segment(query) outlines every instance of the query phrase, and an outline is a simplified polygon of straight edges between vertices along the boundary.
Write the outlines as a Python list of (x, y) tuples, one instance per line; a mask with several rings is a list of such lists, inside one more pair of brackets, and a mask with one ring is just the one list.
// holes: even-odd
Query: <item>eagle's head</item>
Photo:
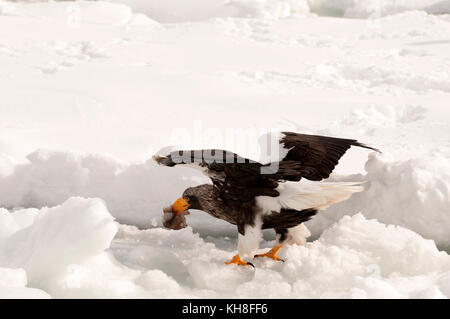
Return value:
[(172, 209), (174, 213), (178, 214), (182, 214), (189, 209), (202, 209), (202, 206), (200, 205), (201, 197), (202, 194), (199, 194), (199, 191), (198, 187), (190, 187), (192, 188), (187, 188), (183, 193), (182, 197), (178, 198), (172, 205)]
[(208, 211), (208, 207), (207, 203), (215, 199), (212, 196), (212, 185), (205, 184), (199, 186), (187, 188), (183, 193), (182, 197), (178, 198), (171, 206), (164, 208), (163, 223), (164, 227), (171, 229), (181, 229), (187, 226), (185, 216), (189, 214), (189, 209), (204, 210)]

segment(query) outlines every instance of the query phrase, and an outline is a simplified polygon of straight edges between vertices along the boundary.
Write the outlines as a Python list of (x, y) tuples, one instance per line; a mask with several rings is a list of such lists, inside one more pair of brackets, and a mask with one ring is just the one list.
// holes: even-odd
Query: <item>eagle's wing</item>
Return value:
[(318, 181), (328, 177), (336, 166), (338, 161), (351, 146), (357, 146), (379, 151), (355, 140), (287, 132), (283, 132), (279, 141), (281, 146), (286, 150), (284, 158), (276, 163), (277, 170), (262, 174), (262, 169), (275, 163), (263, 164), (240, 156), (232, 152), (221, 150), (207, 150), (175, 151), (166, 156), (154, 156), (155, 161), (166, 166), (173, 166), (179, 164), (185, 164), (191, 167), (200, 169), (211, 179), (223, 198), (232, 202), (243, 203), (251, 201), (257, 196), (268, 196), (275, 197), (280, 195), (277, 189), (280, 181), (298, 181), (302, 178)]
[(286, 155), (279, 163), (280, 169), (280, 173), (284, 176), (286, 180), (295, 181), (305, 178), (310, 180), (317, 181), (328, 178), (340, 159), (351, 146), (356, 146), (371, 149), (378, 152), (381, 151), (363, 144), (353, 139), (347, 139), (314, 135), (301, 134), (289, 132), (283, 132), (280, 139), (280, 143), (284, 148), (288, 150)]

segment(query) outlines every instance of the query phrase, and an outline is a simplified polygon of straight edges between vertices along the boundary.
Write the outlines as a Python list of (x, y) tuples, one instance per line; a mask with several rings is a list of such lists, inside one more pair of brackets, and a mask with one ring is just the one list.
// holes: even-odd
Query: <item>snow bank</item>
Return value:
[(450, 230), (450, 176), (449, 172), (450, 162), (448, 158), (420, 159), (413, 159), (405, 161), (389, 162), (372, 153), (365, 166), (366, 175), (340, 177), (336, 176), (334, 180), (363, 180), (367, 181), (364, 192), (355, 194), (347, 201), (334, 205), (324, 212), (318, 215), (308, 223), (312, 230), (317, 234), (343, 216), (360, 211), (367, 217), (376, 219), (384, 223), (399, 225), (410, 229), (427, 238), (435, 240), (439, 245), (450, 246), (449, 236)]
[[(2, 210), (2, 225), (0, 232), (0, 297), (9, 298), (49, 298), (48, 292), (52, 297), (77, 298), (160, 297), (172, 290), (179, 290), (178, 284), (161, 271), (152, 269), (142, 271), (129, 268), (119, 263), (110, 252), (105, 252), (117, 231), (117, 225), (100, 199), (86, 199), (72, 197), (59, 206), (39, 210), (33, 209), (18, 210), (12, 213)], [(46, 291), (28, 288), (28, 284)]]
[(450, 13), (450, 1), (446, 0), (370, 0), (256, 0), (193, 0), (180, 2), (176, 0), (149, 0), (145, 1), (137, 0), (108, 0), (117, 3), (122, 3), (131, 7), (134, 12), (146, 14), (151, 18), (163, 23), (171, 23), (202, 20), (219, 17), (253, 18), (276, 19), (312, 12), (322, 16), (335, 16), (353, 18), (377, 18), (388, 15), (414, 10), (422, 10), (432, 14)]
[[(304, 15), (310, 12), (323, 16), (333, 16), (353, 18), (374, 19), (389, 15), (415, 10), (422, 10), (431, 14), (437, 14), (450, 13), (450, 0), (444, 0), (344, 0), (340, 1), (332, 0), (191, 0), (187, 1), (169, 0), (107, 0), (95, 2), (85, 1), (56, 3), (52, 2), (46, 6), (45, 16), (57, 17), (66, 16), (77, 19), (81, 22), (120, 25), (126, 24), (132, 16), (131, 10), (137, 14), (145, 14), (151, 19), (163, 23), (174, 23), (200, 21), (209, 19), (230, 17), (239, 18), (276, 19), (284, 18), (299, 14)], [(0, 14), (13, 15), (17, 14), (38, 17), (44, 15), (44, 11), (40, 10), (41, 6), (36, 6), (36, 2), (46, 2), (46, 0), (25, 0), (17, 2), (30, 2), (27, 6), (13, 5), (0, 1)]]
[(433, 14), (450, 13), (450, 1), (446, 0), (361, 0), (308, 0), (311, 11), (320, 15), (331, 16), (337, 16), (355, 18), (375, 18), (407, 11), (416, 10), (423, 10)]
[(309, 12), (309, 7), (306, 0), (207, 0), (192, 0), (188, 1), (168, 0), (148, 0), (144, 1), (138, 0), (108, 0), (112, 2), (125, 4), (131, 7), (133, 12), (146, 14), (150, 18), (163, 23), (171, 23), (206, 20), (212, 18), (228, 17), (243, 18), (252, 18), (275, 19), (287, 17), (293, 14), (303, 14)]
[(276, 19), (283, 18), (298, 14), (304, 14), (312, 12), (322, 16), (335, 16), (353, 18), (374, 19), (384, 16), (415, 10), (422, 10), (431, 14), (437, 14), (450, 13), (450, 1), (446, 0), (370, 0), (347, 0), (343, 1), (329, 0), (207, 0), (193, 0), (180, 2), (176, 0), (149, 0), (145, 1), (135, 0), (108, 0), (117, 3), (122, 3), (131, 7), (134, 12), (143, 13), (160, 22), (168, 23), (205, 20), (210, 18), (221, 17), (254, 18)]
[[(447, 253), (439, 251), (431, 240), (426, 240), (412, 231), (396, 226), (387, 226), (374, 220), (368, 220), (359, 214), (352, 217), (346, 216), (322, 234), (319, 239), (304, 246), (290, 246), (281, 250), (280, 255), (286, 262), (281, 263), (263, 259), (252, 260), (257, 270), (226, 265), (222, 262), (233, 255), (236, 243), (232, 240), (225, 250), (202, 240), (188, 228), (181, 231), (171, 231), (160, 229), (141, 231), (129, 226), (121, 227), (116, 243), (112, 248), (120, 261), (127, 261), (129, 266), (157, 268), (161, 270), (170, 269), (171, 277), (182, 287), (171, 288), (176, 297), (187, 293), (192, 297), (220, 298), (224, 297), (255, 298), (426, 298), (441, 298), (450, 296), (450, 257)], [(165, 249), (170, 255), (161, 254)], [(170, 264), (172, 268), (166, 267), (165, 263)]]
[(294, 281), (292, 287), (294, 294), (311, 297), (378, 298), (436, 298), (449, 297), (450, 256), (444, 252), (440, 252), (432, 241), (424, 239), (412, 231), (392, 225), (386, 226), (374, 220), (366, 220), (360, 213), (352, 217), (346, 216), (322, 234), (320, 239), (303, 247), (292, 247), (287, 250), (285, 256), (286, 262), (283, 266), (282, 273), (287, 277)]
[[(70, 264), (80, 262), (98, 254), (108, 247), (116, 232), (117, 226), (101, 200), (95, 199), (70, 198), (61, 205), (51, 208), (44, 208), (37, 212), (33, 209), (20, 211), (9, 214), (10, 223), (2, 226), (0, 237), (0, 267), (17, 268), (22, 268), (26, 270), (30, 284), (36, 286), (41, 284)], [(27, 214), (31, 216), (23, 216)]]
[(27, 278), (26, 273), (23, 269), (17, 268), (16, 269), (10, 268), (0, 268), (0, 299), (18, 299), (25, 298), (23, 299), (45, 298), (49, 298), (50, 296), (42, 290), (31, 288), (26, 287), (27, 283)]

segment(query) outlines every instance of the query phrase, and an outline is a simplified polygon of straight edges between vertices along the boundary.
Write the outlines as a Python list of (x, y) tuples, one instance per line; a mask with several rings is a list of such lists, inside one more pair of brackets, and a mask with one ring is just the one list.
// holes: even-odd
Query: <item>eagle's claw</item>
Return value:
[(284, 262), (284, 260), (279, 258), (276, 254), (281, 247), (282, 246), (274, 246), (271, 250), (266, 253), (262, 254), (258, 254), (254, 256), (255, 258), (260, 257), (267, 257), (277, 261), (281, 261)]
[(245, 261), (241, 259), (239, 255), (235, 255), (230, 262), (226, 262), (224, 263), (228, 265), (235, 264), (241, 266), (246, 266), (248, 265), (253, 267), (254, 268), (255, 268), (253, 264)]

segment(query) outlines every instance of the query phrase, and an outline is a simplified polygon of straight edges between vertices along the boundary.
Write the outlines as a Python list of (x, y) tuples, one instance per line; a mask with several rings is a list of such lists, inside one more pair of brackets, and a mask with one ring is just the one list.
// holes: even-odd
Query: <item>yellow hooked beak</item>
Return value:
[(172, 207), (172, 211), (179, 215), (180, 214), (187, 210), (189, 206), (189, 204), (187, 200), (183, 198), (179, 198), (173, 203)]

